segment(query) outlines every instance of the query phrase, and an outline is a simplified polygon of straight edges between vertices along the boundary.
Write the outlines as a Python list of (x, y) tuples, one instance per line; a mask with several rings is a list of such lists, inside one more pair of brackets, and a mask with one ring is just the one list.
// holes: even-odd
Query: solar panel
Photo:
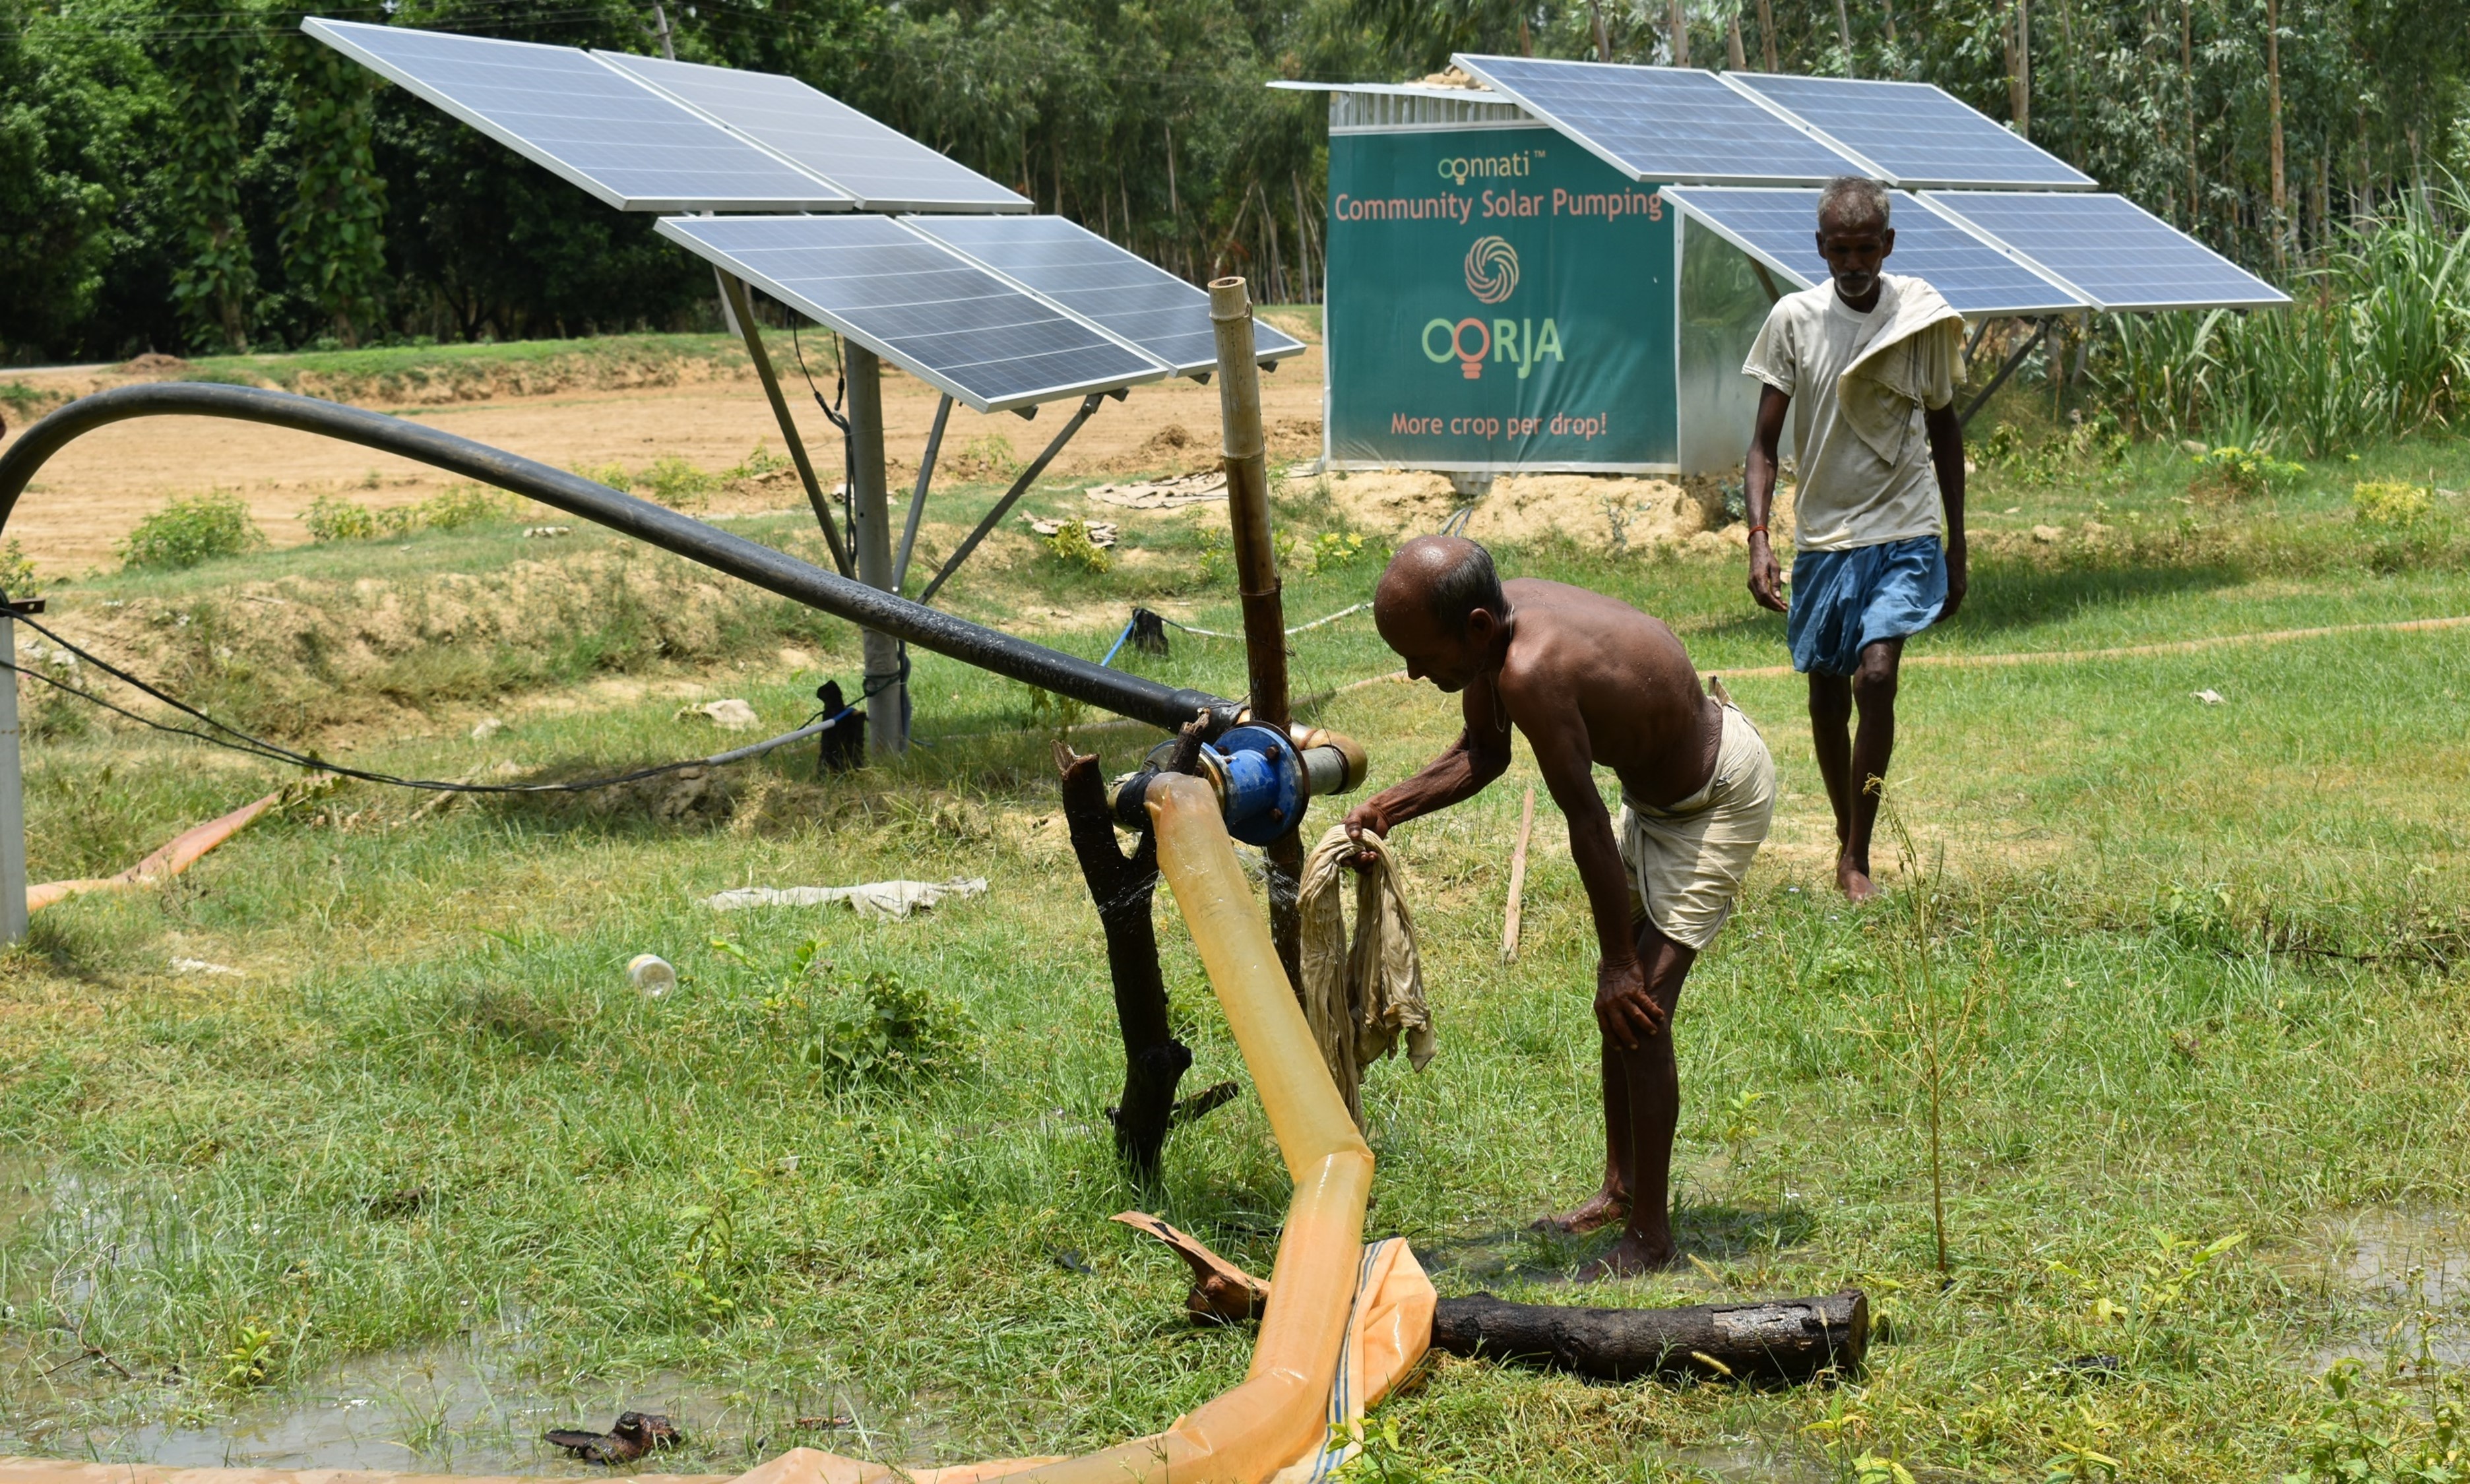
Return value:
[(1915, 82), (1729, 73), (1727, 81), (1783, 108), (1849, 151), (1877, 165), (1884, 180), (1909, 186), (1984, 186), (2090, 189), (2094, 180), (1933, 85)]
[(825, 217), (671, 217), (658, 222), (659, 232), (983, 413), (1161, 379), (1167, 370), (1082, 319), (1056, 309), (884, 216), (837, 215)]
[(848, 192), (863, 209), (874, 211), (1029, 211), (1029, 199), (792, 77), (596, 51), (592, 56), (742, 134)]
[(1868, 164), (1814, 139), (1807, 129), (1701, 71), (1598, 63), (1462, 55), (1454, 59), (1469, 73), (1636, 179), (1643, 181), (1753, 184), (1820, 182), (1847, 173), (1875, 174)]
[[(1969, 316), (2042, 313), (2084, 309), (2090, 301), (2054, 283), (1911, 194), (1892, 192), (1896, 245), (1886, 264), (1890, 271), (1925, 279), (1958, 311)], [(1828, 272), (1814, 243), (1819, 189), (1753, 188), (1668, 187), (1664, 195), (1714, 232), (1806, 288), (1825, 280)]]
[(600, 199), (621, 210), (752, 210), (845, 209), (852, 203), (843, 193), (575, 49), (312, 17), (302, 20), (302, 30)]
[[(905, 224), (1130, 342), (1181, 376), (1208, 370), (1216, 366), (1216, 349), (1206, 292), (1060, 217), (911, 218)], [(1304, 345), (1255, 317), (1254, 345), (1259, 359), (1270, 360), (1302, 352)]]
[(2106, 311), (2149, 311), (2224, 307), (2270, 307), (2290, 304), (2290, 297), (2117, 195), (1954, 191), (1929, 193), (1926, 199), (1998, 241)]

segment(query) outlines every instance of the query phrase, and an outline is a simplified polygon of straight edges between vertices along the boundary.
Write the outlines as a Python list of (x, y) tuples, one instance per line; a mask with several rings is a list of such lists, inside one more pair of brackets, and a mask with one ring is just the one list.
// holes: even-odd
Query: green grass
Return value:
[[(1249, 1334), (1186, 1327), (1180, 1264), (1104, 1218), (1143, 1204), (1265, 1271), (1289, 1188), (1258, 1106), (1246, 1098), (1172, 1139), (1159, 1192), (1121, 1180), (1102, 1116), (1122, 1077), (1096, 922), (1056, 821), (1051, 763), (1023, 687), (920, 654), (914, 684), (921, 745), (901, 762), (818, 783), (798, 755), (592, 801), (472, 802), (412, 820), (418, 799), (350, 785), (261, 823), (160, 893), (56, 906), (0, 970), (0, 1156), (27, 1194), (0, 1213), (0, 1452), (130, 1454), (134, 1423), (258, 1415), (224, 1357), (252, 1353), (276, 1397), (344, 1359), (441, 1341), (498, 1354), (500, 1403), (691, 1393), (690, 1448), (660, 1467), (730, 1472), (802, 1441), (906, 1460), (1082, 1450), (1156, 1428), (1243, 1376)], [(1392, 1407), (1406, 1471), (1495, 1479), (1705, 1478), (1758, 1454), (1851, 1481), (1864, 1453), (1936, 1478), (2096, 1478), (2248, 1480), (2300, 1467), (2306, 1428), (2335, 1413), (2319, 1356), (2408, 1322), (2402, 1305), (2344, 1279), (2333, 1225), (2363, 1210), (2462, 1211), (2470, 1071), (2470, 629), (2001, 669), (1910, 672), (1894, 800), (1942, 875), (1927, 962), (1983, 998), (1979, 1033), (1946, 1086), (1952, 1287), (1935, 1284), (1921, 1097), (1893, 964), (1912, 962), (1911, 888), (1854, 912), (1822, 890), (1827, 824), (1793, 678), (1729, 681), (1779, 754), (1777, 837), (1682, 1001), (1681, 1235), (1706, 1269), (1586, 1291), (1562, 1281), (1597, 1245), (1532, 1237), (1526, 1221), (1590, 1190), (1600, 1161), (1587, 911), (1550, 810), (1537, 830), (1521, 962), (1496, 962), (1507, 842), (1531, 760), (1476, 801), (1400, 832), (1443, 1050), (1426, 1076), (1377, 1067), (1365, 1094), (1381, 1170), (1367, 1234), (1410, 1236), (1446, 1291), (1637, 1304), (1866, 1287), (1894, 1323), (1858, 1384), (1773, 1393), (1601, 1385), (1452, 1360)], [(2164, 449), (1976, 479), (1978, 559), (1969, 611), (1913, 653), (2047, 651), (2470, 612), (2470, 545), (2458, 496), (2399, 532), (2351, 519), (2356, 478), (2470, 487), (2470, 449), (2433, 442), (2315, 466), (2288, 492), (2227, 504), (2190, 495), (2187, 458)], [(428, 774), (613, 769), (711, 750), (707, 724), (594, 684), (694, 679), (787, 730), (818, 676), (772, 658), (794, 642), (848, 682), (855, 645), (832, 626), (734, 596), (694, 643), (646, 644), (622, 606), (527, 635), (426, 639), (370, 675), (477, 664), (471, 690), (286, 668), (283, 695), (320, 685), (399, 720), (355, 732), (354, 761)], [(279, 777), (182, 744), (91, 729), (28, 745), (35, 877), (107, 870)], [(1060, 648), (1101, 654), (1135, 599), (1231, 632), (1239, 610), (1196, 517), (1126, 528), (1153, 557), (1088, 573), (1014, 540), (947, 590), (964, 614), (1041, 620)], [(325, 595), (541, 559), (514, 523), (243, 558), (56, 591), (55, 612), (109, 601), (236, 614), (250, 583)], [(1670, 617), (1703, 667), (1736, 673), (1781, 661), (1781, 620), (1751, 611), (1734, 560), (1504, 550), (1507, 570), (1587, 582)], [(959, 1008), (960, 1070), (897, 1087), (847, 1082), (810, 1054), (874, 973)], [(898, 923), (806, 910), (713, 915), (694, 899), (730, 886), (986, 875), (990, 895)], [(1380, 787), (1456, 734), (1454, 701), (1399, 685), (1340, 695), (1317, 719), (1366, 740)], [(1164, 893), (1160, 940), (1195, 1087), (1243, 1071)], [(1294, 639), (1299, 693), (1395, 667), (1361, 617)], [(1177, 636), (1173, 657), (1127, 661), (1172, 683), (1242, 690), (1240, 646)], [(1285, 575), (1290, 620), (1334, 612), (1368, 592), (1379, 552), (1353, 568)], [(2410, 1433), (2458, 1378), (2419, 1384), (2375, 1364), (2362, 1385)], [(541, 1466), (528, 1452), (475, 1454), (477, 1426), (410, 1437), (422, 1467)], [(668, 956), (687, 982), (648, 1001), (620, 973), (640, 951)], [(786, 519), (732, 524), (806, 552), (811, 531)], [(1282, 518), (1306, 539), (1340, 522), (1307, 497)], [(2057, 1363), (2117, 1355), (2115, 1380), (2066, 1380)], [(1114, 730), (1092, 743), (1126, 767), (1153, 734)], [(868, 1431), (797, 1432), (793, 1420), (839, 1408)], [(81, 1362), (64, 1324), (144, 1380)], [(172, 974), (175, 956), (243, 967), (245, 978)], [(511, 725), (480, 743), (464, 734), (483, 704)], [(2242, 1232), (2248, 1241), (2191, 1269), (2192, 1247)], [(582, 530), (562, 560), (616, 549)]]

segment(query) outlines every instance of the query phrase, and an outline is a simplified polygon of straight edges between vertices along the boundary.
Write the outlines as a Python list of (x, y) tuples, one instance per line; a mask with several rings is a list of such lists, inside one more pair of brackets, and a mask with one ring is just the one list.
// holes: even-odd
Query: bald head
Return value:
[(1444, 691), (1461, 690), (1490, 664), (1497, 664), (1496, 644), (1507, 635), (1508, 602), (1487, 550), (1460, 537), (1419, 537), (1401, 547), (1385, 572), (1374, 596), (1375, 621), (1385, 641), (1406, 661), (1410, 677), (1431, 680)]
[(1508, 606), (1490, 554), (1482, 545), (1461, 537), (1427, 536), (1413, 539), (1399, 548), (1384, 574), (1375, 595), (1376, 614), (1403, 614), (1410, 607), (1419, 609), (1442, 634), (1454, 638), (1464, 635), (1470, 614), (1480, 609), (1501, 617)]

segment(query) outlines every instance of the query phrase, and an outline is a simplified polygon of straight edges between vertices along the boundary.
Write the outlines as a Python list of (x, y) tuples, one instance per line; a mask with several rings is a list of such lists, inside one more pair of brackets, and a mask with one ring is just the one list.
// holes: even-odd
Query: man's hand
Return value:
[(1663, 1033), (1666, 1028), (1665, 1010), (1647, 994), (1643, 965), (1635, 957), (1622, 961), (1607, 961), (1598, 965), (1598, 986), (1594, 1006), (1603, 1035), (1625, 1051), (1637, 1051), (1641, 1041)]
[(1947, 543), (1946, 553), (1947, 571), (1947, 594), (1939, 615), (1939, 621), (1953, 617), (1961, 607), (1969, 590), (1969, 568), (1967, 543), (1963, 537), (1957, 535)]
[(1343, 826), (1357, 849), (1344, 863), (1359, 870), (1370, 869), (1378, 857), (1363, 844), (1363, 835), (1367, 830), (1386, 841), (1390, 822), (1368, 800), (1355, 806), (1344, 818)]
[(1762, 607), (1777, 613), (1788, 612), (1788, 606), (1782, 593), (1783, 574), (1766, 532), (1755, 531), (1749, 536), (1749, 565), (1748, 587), (1755, 600)]

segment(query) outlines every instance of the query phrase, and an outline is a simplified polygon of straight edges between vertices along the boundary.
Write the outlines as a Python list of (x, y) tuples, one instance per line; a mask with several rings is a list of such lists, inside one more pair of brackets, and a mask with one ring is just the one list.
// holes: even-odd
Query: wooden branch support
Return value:
[(1504, 964), (1516, 962), (1522, 926), (1523, 891), (1526, 869), (1528, 847), (1534, 813), (1534, 791), (1530, 785), (1525, 793), (1521, 824), (1514, 848), (1509, 876), (1501, 960)]
[(1105, 937), (1115, 1007), (1125, 1050), (1126, 1077), (1121, 1101), (1110, 1112), (1118, 1155), (1133, 1177), (1146, 1182), (1156, 1175), (1165, 1139), (1176, 1115), (1177, 1087), (1194, 1055), (1172, 1032), (1151, 907), (1158, 876), (1154, 839), (1147, 833), (1129, 858), (1119, 848), (1096, 755), (1076, 754), (1059, 740), (1055, 748), (1064, 815), (1075, 853), (1098, 912)]
[(1805, 1383), (1829, 1372), (1857, 1372), (1866, 1353), (1869, 1324), (1866, 1297), (1860, 1290), (1846, 1290), (1826, 1297), (1666, 1309), (1596, 1309), (1514, 1304), (1486, 1295), (1438, 1301), (1432, 1346), (1448, 1354), (1529, 1362), (1606, 1380), (1626, 1380), (1648, 1376), (1772, 1383)]

